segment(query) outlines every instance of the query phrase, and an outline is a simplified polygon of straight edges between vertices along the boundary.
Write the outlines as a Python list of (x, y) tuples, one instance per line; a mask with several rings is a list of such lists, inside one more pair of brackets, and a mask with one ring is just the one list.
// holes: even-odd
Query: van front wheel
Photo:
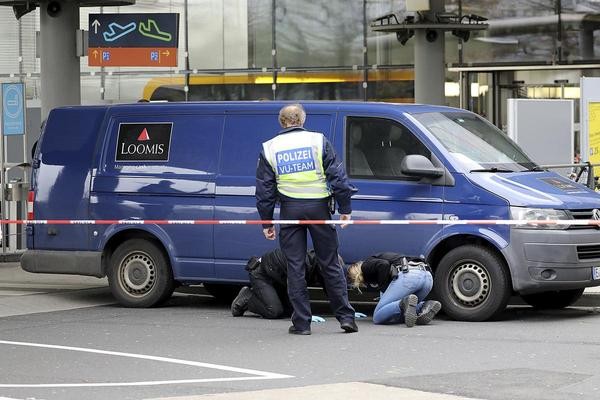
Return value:
[(435, 272), (434, 283), (434, 294), (442, 302), (444, 312), (453, 319), (467, 321), (484, 321), (492, 318), (504, 310), (509, 300), (511, 293), (510, 278), (503, 260), (495, 253), (483, 246), (471, 245), (465, 245), (452, 250), (441, 259)]
[(109, 286), (113, 295), (121, 305), (128, 307), (151, 307), (162, 303), (172, 295), (175, 285), (169, 261), (163, 251), (151, 241), (140, 239), (132, 239), (125, 242), (118, 247), (110, 258), (110, 263), (107, 273)]

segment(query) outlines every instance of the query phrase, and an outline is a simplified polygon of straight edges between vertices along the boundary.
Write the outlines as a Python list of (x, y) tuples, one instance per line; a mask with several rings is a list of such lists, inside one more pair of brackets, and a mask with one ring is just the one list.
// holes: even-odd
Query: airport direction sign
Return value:
[(2, 83), (2, 131), (3, 135), (25, 135), (25, 87), (24, 83)]
[(88, 52), (88, 66), (116, 67), (133, 66), (164, 67), (177, 67), (178, 60), (177, 56), (179, 24), (179, 13), (149, 13), (147, 14), (90, 14), (88, 37), (89, 41)]

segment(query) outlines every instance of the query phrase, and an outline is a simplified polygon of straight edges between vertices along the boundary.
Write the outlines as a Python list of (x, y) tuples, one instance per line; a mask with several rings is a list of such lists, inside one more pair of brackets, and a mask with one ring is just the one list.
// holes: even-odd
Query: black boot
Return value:
[(404, 316), (405, 324), (408, 327), (413, 327), (417, 321), (416, 306), (418, 302), (417, 295), (411, 294), (399, 301), (399, 306)]
[(233, 301), (231, 307), (231, 312), (234, 317), (238, 317), (243, 315), (248, 308), (248, 304), (250, 299), (252, 295), (252, 291), (249, 287), (245, 286), (240, 291), (236, 297)]
[(433, 300), (429, 300), (424, 303), (420, 313), (417, 318), (416, 323), (418, 325), (424, 325), (429, 324), (433, 320), (435, 316), (441, 309), (441, 303)]

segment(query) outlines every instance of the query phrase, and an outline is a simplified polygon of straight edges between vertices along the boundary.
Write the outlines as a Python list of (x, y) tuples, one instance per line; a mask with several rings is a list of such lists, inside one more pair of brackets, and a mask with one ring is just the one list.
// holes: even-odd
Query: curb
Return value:
[(21, 257), (23, 253), (22, 252), (19, 252), (15, 253), (0, 253), (0, 263), (9, 262), (19, 262)]

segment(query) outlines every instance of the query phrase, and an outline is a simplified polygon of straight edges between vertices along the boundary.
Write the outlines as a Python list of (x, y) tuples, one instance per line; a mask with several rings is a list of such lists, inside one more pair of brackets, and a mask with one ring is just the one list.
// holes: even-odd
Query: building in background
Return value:
[[(121, 13), (180, 12), (180, 47), (178, 68), (107, 68), (87, 67), (87, 57), (81, 58), (82, 103), (87, 104), (106, 102), (132, 102), (144, 97), (150, 99), (185, 100), (328, 99), (410, 102), (414, 99), (413, 70), (413, 40), (401, 45), (394, 35), (373, 33), (368, 26), (372, 19), (391, 12), (404, 13), (405, 0), (315, 0), (308, 2), (285, 0), (146, 0), (129, 7), (81, 8), (81, 28), (88, 30), (88, 13)], [(446, 37), (446, 61), (448, 65), (446, 91), (447, 105), (458, 106), (480, 113), (500, 127), (506, 126), (506, 98), (579, 98), (579, 77), (600, 75), (598, 30), (600, 26), (600, 1), (590, 0), (446, 0), (446, 11), (461, 15), (476, 14), (489, 18), (490, 29), (474, 34), (464, 43), (450, 33)], [(0, 10), (0, 81), (25, 80), (28, 99), (39, 98), (39, 61), (36, 57), (36, 33), (39, 29), (39, 16), (37, 10), (16, 21), (10, 8), (3, 6)]]

